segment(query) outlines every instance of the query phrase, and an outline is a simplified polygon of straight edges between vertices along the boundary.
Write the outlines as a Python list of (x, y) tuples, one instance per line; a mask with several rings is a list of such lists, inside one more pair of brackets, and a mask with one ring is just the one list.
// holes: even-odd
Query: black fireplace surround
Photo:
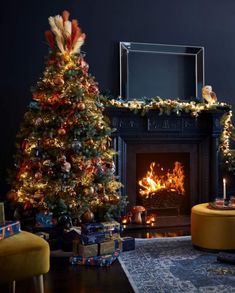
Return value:
[(180, 116), (174, 114), (168, 115), (159, 115), (159, 110), (150, 110), (146, 115), (142, 116), (134, 113), (128, 109), (122, 108), (111, 107), (106, 109), (106, 114), (109, 118), (111, 122), (111, 126), (117, 130), (113, 134), (113, 147), (118, 153), (115, 163), (118, 177), (123, 184), (122, 194), (127, 195), (130, 207), (136, 204), (136, 185), (136, 162), (137, 154), (164, 153), (186, 153), (189, 158), (189, 209), (196, 204), (209, 201), (218, 196), (219, 186), (219, 138), (222, 130), (220, 123), (221, 116), (225, 113), (221, 110), (204, 111), (196, 118), (191, 116), (190, 114), (184, 113)]

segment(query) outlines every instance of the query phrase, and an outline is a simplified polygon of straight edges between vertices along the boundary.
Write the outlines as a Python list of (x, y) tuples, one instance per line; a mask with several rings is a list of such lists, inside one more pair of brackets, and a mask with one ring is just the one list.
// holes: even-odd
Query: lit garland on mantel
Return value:
[(227, 111), (221, 118), (220, 122), (223, 128), (220, 138), (220, 148), (223, 160), (228, 170), (229, 171), (235, 174), (235, 149), (230, 149), (230, 141), (233, 140), (235, 141), (235, 128), (232, 123), (232, 114), (231, 105), (227, 104), (223, 102), (218, 102), (211, 104), (206, 103), (202, 102), (200, 103), (193, 101), (187, 102), (178, 100), (162, 99), (158, 97), (150, 100), (142, 101), (135, 100), (131, 101), (124, 101), (120, 98), (106, 101), (106, 105), (121, 108), (125, 108), (135, 112), (136, 113), (141, 113), (141, 115), (145, 115), (149, 110), (155, 109), (159, 111), (159, 115), (169, 115), (173, 113), (179, 116), (184, 112), (189, 113), (194, 117), (198, 117), (201, 112), (206, 111), (214, 110), (219, 109)]

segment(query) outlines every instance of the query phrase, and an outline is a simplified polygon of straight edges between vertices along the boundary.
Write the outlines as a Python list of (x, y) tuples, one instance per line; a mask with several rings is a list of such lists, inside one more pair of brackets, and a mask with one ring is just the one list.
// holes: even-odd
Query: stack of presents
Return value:
[(2, 240), (9, 237), (14, 235), (20, 232), (21, 230), (21, 226), (19, 221), (6, 221), (3, 223), (1, 223), (0, 228), (0, 240)]
[[(71, 227), (70, 233), (76, 240), (72, 240), (72, 255), (69, 262), (73, 265), (105, 266), (111, 265), (117, 258), (121, 252), (135, 249), (135, 239), (131, 237), (121, 237), (122, 225), (118, 222), (113, 220), (113, 221), (93, 223), (85, 223), (78, 227)], [(21, 231), (21, 225), (20, 221), (5, 221), (4, 213), (0, 204), (0, 240), (1, 240), (14, 235)], [(41, 219), (37, 217), (36, 221), (42, 230), (48, 228), (52, 228), (51, 221), (49, 224), (44, 222), (45, 218)], [(50, 243), (49, 234), (41, 231), (36, 233), (39, 236), (44, 238)]]
[(109, 266), (114, 262), (121, 252), (135, 249), (135, 239), (131, 237), (121, 237), (120, 234), (122, 231), (122, 225), (118, 222), (113, 220), (113, 221), (94, 223), (87, 223), (81, 225), (81, 232), (77, 240), (73, 240), (73, 256), (70, 257), (70, 263), (74, 265), (104, 266)]
[(21, 226), (19, 221), (5, 221), (4, 203), (0, 202), (0, 240), (2, 240), (20, 232), (21, 230)]

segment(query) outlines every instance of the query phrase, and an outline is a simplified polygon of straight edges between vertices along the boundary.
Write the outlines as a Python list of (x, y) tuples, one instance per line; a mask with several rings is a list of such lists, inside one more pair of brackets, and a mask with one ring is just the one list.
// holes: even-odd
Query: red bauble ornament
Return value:
[(59, 100), (60, 99), (60, 95), (56, 93), (57, 94), (53, 94), (48, 100), (48, 104), (49, 103), (52, 105), (56, 104)]
[(50, 176), (52, 176), (54, 173), (52, 168), (49, 168), (48, 172), (46, 173)]
[(89, 92), (94, 95), (98, 94), (99, 90), (98, 92), (98, 89), (96, 85), (90, 85), (89, 88)]
[(16, 201), (17, 197), (18, 197), (17, 193), (13, 190), (9, 190), (11, 191), (7, 192), (6, 196), (7, 200), (12, 201)]
[(27, 200), (24, 204), (24, 209), (30, 209), (32, 205), (31, 204), (29, 200)]
[(36, 180), (37, 179), (38, 180), (42, 178), (42, 173), (40, 172), (36, 172), (34, 176)]
[(35, 192), (33, 198), (34, 196), (34, 199), (38, 200), (42, 200), (44, 197), (44, 195), (42, 191), (40, 190), (39, 190)]
[(45, 94), (43, 93), (38, 92), (34, 92), (32, 95), (32, 98), (36, 101), (41, 101), (45, 100)]
[(23, 142), (21, 144), (21, 150), (24, 151), (26, 150), (29, 144), (28, 140), (27, 139), (23, 140)]

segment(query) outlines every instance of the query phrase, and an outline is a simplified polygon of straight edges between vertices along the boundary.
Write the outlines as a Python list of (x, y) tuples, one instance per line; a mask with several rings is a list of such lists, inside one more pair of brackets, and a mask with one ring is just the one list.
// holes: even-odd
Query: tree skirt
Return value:
[(221, 263), (217, 261), (218, 253), (211, 253), (197, 250), (191, 245), (191, 236), (184, 236), (182, 237), (163, 238), (141, 239), (136, 239), (136, 249), (132, 251), (123, 252), (119, 258), (119, 261), (129, 280), (133, 288), (136, 293), (149, 292), (147, 293), (158, 292), (164, 293), (201, 292), (221, 292), (219, 293), (235, 292), (235, 265)]

